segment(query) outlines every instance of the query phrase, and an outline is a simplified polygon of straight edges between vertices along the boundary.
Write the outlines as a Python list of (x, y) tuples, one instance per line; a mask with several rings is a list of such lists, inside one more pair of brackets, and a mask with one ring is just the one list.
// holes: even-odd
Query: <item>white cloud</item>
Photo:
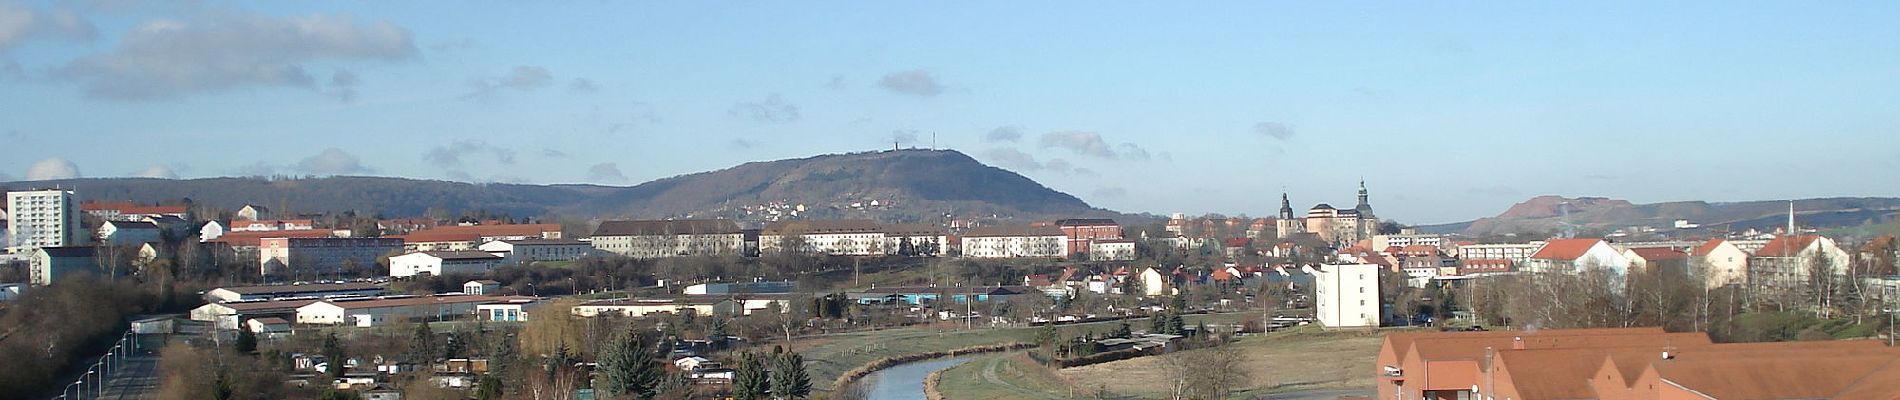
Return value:
[(248, 87), (314, 87), (317, 80), (304, 67), (311, 62), (392, 61), (411, 59), (418, 54), (408, 30), (388, 22), (360, 23), (351, 15), (316, 15), (300, 17), (279, 17), (255, 14), (209, 13), (192, 20), (155, 20), (142, 24), (125, 35), (111, 52), (78, 58), (57, 71), (60, 76), (82, 81), (90, 97), (117, 100), (143, 100), (169, 98), (195, 93), (216, 92)]
[(41, 160), (31, 165), (26, 174), (26, 180), (33, 181), (54, 180), (80, 178), (81, 174), (77, 165), (70, 161), (55, 157)]
[(162, 165), (153, 165), (134, 174), (135, 177), (165, 179), (177, 179), (178, 175), (170, 167)]
[(337, 148), (327, 148), (318, 154), (299, 161), (295, 166), (296, 170), (307, 174), (328, 175), (341, 175), (372, 172), (372, 169), (362, 165), (359, 158)]
[(747, 120), (764, 123), (787, 123), (800, 120), (800, 111), (799, 107), (786, 101), (777, 94), (772, 94), (763, 100), (736, 103), (727, 113), (731, 116)]
[(919, 69), (895, 72), (885, 75), (879, 82), (880, 86), (897, 93), (926, 97), (931, 97), (941, 94), (944, 88), (934, 75), (927, 71)]
[(1132, 143), (1123, 143), (1117, 147), (1122, 158), (1135, 161), (1148, 161), (1151, 157), (1149, 153), (1144, 149)]
[(588, 171), (589, 180), (596, 183), (623, 184), (629, 182), (629, 179), (621, 172), (616, 163), (599, 163), (590, 167)]

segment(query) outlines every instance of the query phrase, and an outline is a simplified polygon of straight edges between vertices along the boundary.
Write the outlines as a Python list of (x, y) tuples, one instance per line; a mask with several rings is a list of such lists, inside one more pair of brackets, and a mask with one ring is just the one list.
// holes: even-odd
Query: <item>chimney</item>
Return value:
[(1512, 344), (1512, 348), (1516, 350), (1520, 350), (1525, 349), (1525, 344), (1521, 337), (1513, 337), (1514, 340)]

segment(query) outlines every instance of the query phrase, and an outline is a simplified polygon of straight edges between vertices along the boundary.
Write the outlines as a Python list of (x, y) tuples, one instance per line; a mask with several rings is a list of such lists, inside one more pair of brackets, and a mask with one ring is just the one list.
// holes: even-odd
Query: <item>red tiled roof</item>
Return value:
[(1646, 260), (1651, 262), (1682, 259), (1686, 259), (1688, 254), (1669, 248), (1653, 247), (1655, 248), (1635, 248), (1630, 251)]
[(1785, 235), (1776, 238), (1770, 241), (1757, 251), (1755, 255), (1762, 257), (1790, 257), (1794, 256), (1811, 245), (1819, 237), (1814, 235), (1801, 235), (1789, 236)]
[(1226, 247), (1243, 247), (1247, 246), (1252, 243), (1252, 238), (1236, 238), (1230, 239), (1226, 242)]
[(228, 233), (215, 239), (206, 241), (212, 243), (221, 243), (233, 246), (258, 246), (261, 240), (265, 238), (316, 238), (333, 236), (333, 231), (324, 229), (312, 229), (307, 230), (260, 231), (256, 232), (238, 232)]
[(1554, 239), (1547, 242), (1532, 258), (1536, 259), (1559, 260), (1575, 260), (1585, 254), (1597, 244), (1603, 241), (1599, 239)]
[(1712, 239), (1698, 246), (1692, 250), (1691, 254), (1697, 256), (1705, 256), (1711, 253), (1721, 246), (1721, 245), (1727, 241), (1723, 239)]

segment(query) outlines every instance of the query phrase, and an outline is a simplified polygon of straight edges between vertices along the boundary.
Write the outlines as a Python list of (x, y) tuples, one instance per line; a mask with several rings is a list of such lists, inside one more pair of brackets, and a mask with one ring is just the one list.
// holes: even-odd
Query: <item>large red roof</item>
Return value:
[(1819, 237), (1814, 235), (1802, 235), (1788, 236), (1784, 235), (1776, 238), (1770, 241), (1757, 251), (1755, 255), (1762, 257), (1791, 257), (1796, 255), (1808, 247)]
[(1646, 260), (1651, 262), (1682, 259), (1686, 259), (1688, 254), (1669, 248), (1655, 247), (1649, 248), (1635, 248), (1630, 251)]
[(1602, 240), (1593, 239), (1554, 239), (1547, 242), (1532, 258), (1536, 259), (1559, 260), (1575, 260), (1581, 257)]

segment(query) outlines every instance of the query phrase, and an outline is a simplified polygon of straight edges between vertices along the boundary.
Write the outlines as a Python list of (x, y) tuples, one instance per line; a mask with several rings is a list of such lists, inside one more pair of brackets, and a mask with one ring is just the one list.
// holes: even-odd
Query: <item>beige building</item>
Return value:
[(1326, 328), (1370, 328), (1379, 326), (1382, 314), (1379, 279), (1380, 266), (1372, 264), (1339, 264), (1308, 267), (1306, 271), (1314, 277), (1316, 319)]
[[(1768, 242), (1750, 257), (1747, 266), (1748, 270), (1747, 283), (1761, 291), (1791, 291), (1800, 290), (1810, 281), (1812, 273), (1817, 269), (1833, 274), (1845, 274), (1851, 262), (1850, 256), (1831, 239), (1817, 235), (1784, 235)], [(1816, 265), (1822, 261), (1825, 265)]]
[[(1323, 203), (1311, 208), (1300, 223), (1303, 232), (1313, 234), (1323, 241), (1339, 248), (1345, 248), (1364, 240), (1368, 240), (1379, 233), (1379, 222), (1369, 203), (1369, 194), (1362, 180), (1357, 196), (1358, 203), (1353, 209), (1338, 209)], [(1282, 221), (1292, 218), (1290, 205), (1283, 194)], [(1292, 224), (1281, 223), (1283, 228)]]
[(1691, 274), (1703, 280), (1707, 288), (1716, 288), (1728, 285), (1747, 285), (1749, 254), (1727, 239), (1712, 239), (1691, 250), (1689, 265)]
[[(854, 219), (846, 220), (779, 221), (768, 223), (759, 233), (759, 249), (762, 254), (768, 254), (789, 251), (796, 253), (862, 256), (885, 254), (885, 234), (882, 227), (873, 220)], [(799, 246), (795, 249), (789, 249), (785, 246)]]
[(744, 234), (738, 225), (731, 220), (713, 219), (698, 220), (651, 220), (603, 221), (592, 237), (592, 246), (601, 251), (634, 258), (663, 258), (667, 257), (740, 255), (744, 246)]

